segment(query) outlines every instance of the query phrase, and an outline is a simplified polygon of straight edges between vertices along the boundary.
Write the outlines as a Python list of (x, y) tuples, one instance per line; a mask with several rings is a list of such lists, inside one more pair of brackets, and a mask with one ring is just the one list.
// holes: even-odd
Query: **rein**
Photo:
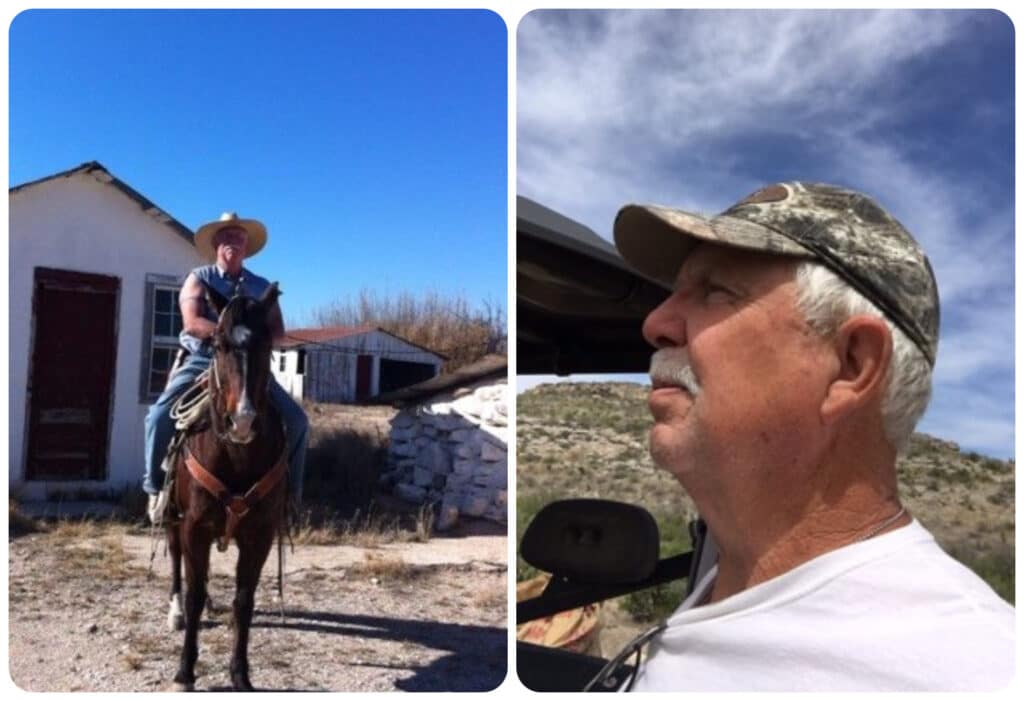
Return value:
[[(222, 388), (222, 383), (219, 376), (217, 357), (214, 354), (211, 358), (211, 368), (205, 371), (208, 376), (211, 369), (216, 389), (219, 394)], [(230, 439), (225, 432), (218, 432), (216, 435), (219, 441), (228, 441)], [(223, 425), (227, 423), (227, 412), (221, 418), (221, 424)], [(209, 399), (209, 389), (207, 385), (207, 396)]]

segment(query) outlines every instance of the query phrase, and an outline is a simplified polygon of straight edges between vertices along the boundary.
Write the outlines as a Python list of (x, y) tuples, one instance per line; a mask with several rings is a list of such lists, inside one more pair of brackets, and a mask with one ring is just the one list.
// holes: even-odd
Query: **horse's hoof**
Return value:
[(254, 687), (251, 684), (248, 679), (233, 679), (233, 690), (241, 692), (251, 692), (255, 691)]
[(170, 686), (168, 690), (172, 692), (193, 692), (195, 689), (194, 683), (186, 683), (174, 681)]

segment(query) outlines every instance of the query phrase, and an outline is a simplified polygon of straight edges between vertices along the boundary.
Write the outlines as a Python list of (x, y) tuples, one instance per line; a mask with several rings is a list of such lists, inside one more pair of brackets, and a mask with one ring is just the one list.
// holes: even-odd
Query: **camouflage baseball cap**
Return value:
[(671, 287), (687, 254), (702, 241), (789, 256), (812, 258), (824, 264), (874, 304), (914, 342), (933, 367), (937, 350), (939, 323), (939, 304), (936, 281), (928, 258), (907, 230), (875, 202), (859, 192), (825, 184), (790, 182), (764, 187), (716, 216), (710, 218), (670, 208), (653, 205), (628, 205), (619, 210), (614, 225), (614, 241), (623, 258), (641, 273)]

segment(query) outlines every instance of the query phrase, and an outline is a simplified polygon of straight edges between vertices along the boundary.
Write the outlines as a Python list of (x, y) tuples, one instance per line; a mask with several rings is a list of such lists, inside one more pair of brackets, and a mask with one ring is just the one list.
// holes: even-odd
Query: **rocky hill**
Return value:
[[(651, 421), (646, 405), (647, 387), (629, 383), (560, 383), (539, 386), (517, 396), (517, 497), (521, 523), (542, 504), (557, 498), (585, 496), (620, 500), (644, 505), (664, 523), (686, 522), (695, 512), (694, 505), (671, 476), (655, 467), (647, 451), (647, 434)], [(1014, 463), (961, 451), (955, 444), (917, 433), (897, 462), (902, 501), (953, 555), (1005, 571), (1012, 592), (1014, 540)]]

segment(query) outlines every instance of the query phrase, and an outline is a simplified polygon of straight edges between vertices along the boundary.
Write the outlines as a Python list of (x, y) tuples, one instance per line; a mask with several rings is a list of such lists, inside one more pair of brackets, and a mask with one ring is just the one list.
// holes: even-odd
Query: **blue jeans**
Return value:
[[(170, 409), (178, 398), (210, 364), (210, 356), (195, 353), (188, 355), (185, 362), (176, 373), (163, 393), (149, 409), (145, 423), (145, 472), (142, 489), (149, 494), (155, 494), (163, 487), (164, 475), (160, 468), (174, 432), (174, 422), (170, 416)], [(281, 415), (285, 428), (287, 442), (289, 491), (291, 498), (297, 501), (301, 499), (303, 474), (308, 438), (308, 420), (301, 406), (271, 377), (269, 388), (270, 399)]]

